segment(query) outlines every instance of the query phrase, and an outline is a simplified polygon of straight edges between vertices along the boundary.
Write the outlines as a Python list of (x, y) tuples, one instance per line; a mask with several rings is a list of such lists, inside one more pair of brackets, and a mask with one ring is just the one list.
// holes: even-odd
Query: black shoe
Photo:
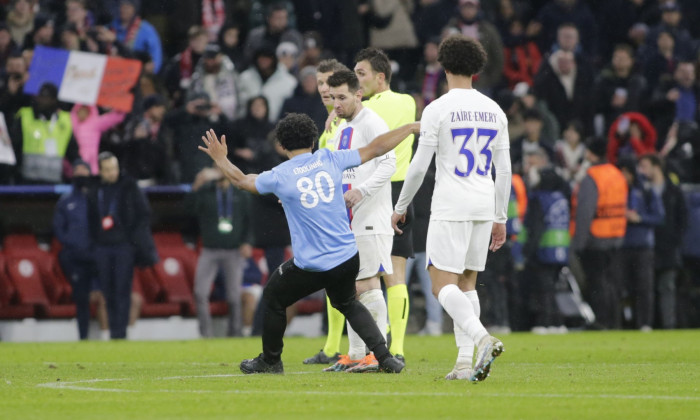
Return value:
[(332, 356), (327, 356), (322, 348), (318, 353), (311, 357), (304, 360), (303, 363), (306, 364), (333, 364), (338, 361), (340, 357), (340, 353), (336, 353)]
[(404, 367), (406, 363), (404, 355), (398, 354), (397, 355), (393, 356), (404, 364)]
[(387, 373), (400, 373), (406, 365), (396, 357), (391, 356), (381, 362), (379, 362), (379, 366), (381, 371)]
[(282, 374), (284, 373), (283, 364), (281, 360), (275, 363), (271, 364), (267, 363), (263, 358), (262, 352), (258, 357), (251, 359), (246, 359), (242, 361), (240, 365), (240, 369), (243, 373), (248, 374), (263, 373)]

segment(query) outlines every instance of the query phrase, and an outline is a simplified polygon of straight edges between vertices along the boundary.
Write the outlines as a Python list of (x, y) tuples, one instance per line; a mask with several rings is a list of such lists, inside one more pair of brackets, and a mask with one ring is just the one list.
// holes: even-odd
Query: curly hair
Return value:
[(392, 72), (390, 60), (386, 53), (380, 49), (372, 47), (364, 49), (357, 53), (355, 60), (356, 63), (367, 60), (375, 73), (383, 73), (385, 76), (385, 80), (388, 85), (391, 82)]
[(330, 87), (338, 87), (347, 84), (349, 91), (354, 94), (360, 88), (358, 79), (354, 72), (349, 70), (341, 70), (334, 73), (329, 77), (327, 82)]
[(289, 151), (313, 147), (315, 141), (319, 136), (317, 126), (310, 117), (304, 114), (294, 113), (289, 113), (282, 119), (278, 123), (275, 130), (277, 140), (283, 148)]
[(317, 72), (322, 73), (335, 72), (343, 70), (349, 70), (348, 67), (334, 59), (327, 59), (320, 62), (317, 67)]
[(485, 65), (487, 60), (487, 54), (481, 43), (474, 39), (461, 35), (452, 35), (443, 40), (439, 47), (438, 54), (438, 61), (445, 70), (455, 75), (466, 76), (473, 76), (479, 73)]

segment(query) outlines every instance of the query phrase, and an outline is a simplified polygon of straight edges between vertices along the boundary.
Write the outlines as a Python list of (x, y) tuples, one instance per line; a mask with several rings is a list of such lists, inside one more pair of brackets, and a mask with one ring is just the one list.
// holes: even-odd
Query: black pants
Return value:
[(615, 265), (619, 271), (618, 277), (621, 281), (624, 288), (624, 293), (630, 300), (634, 318), (634, 326), (638, 329), (644, 326), (653, 326), (655, 315), (654, 267), (654, 250), (642, 248), (624, 248), (619, 251), (620, 257), (620, 263)]
[(386, 343), (373, 318), (365, 306), (356, 300), (356, 277), (359, 270), (359, 253), (332, 269), (324, 272), (314, 272), (306, 271), (296, 266), (291, 258), (280, 266), (272, 274), (264, 290), (263, 299), (265, 309), (262, 339), (264, 357), (267, 362), (273, 363), (280, 360), (283, 347), (283, 337), (287, 325), (286, 308), (298, 300), (324, 288), (333, 307), (340, 311), (380, 362), (390, 355)]
[(128, 244), (117, 244), (115, 245), (97, 245), (95, 255), (100, 283), (106, 300), (110, 332), (111, 339), (126, 339), (126, 331), (128, 326), (134, 266), (134, 254), (133, 247)]
[(76, 315), (80, 339), (84, 340), (88, 338), (89, 323), (90, 317), (90, 305), (89, 298), (92, 287), (92, 281), (97, 275), (97, 269), (94, 257), (89, 251), (83, 250), (76, 250), (65, 247), (59, 252), (59, 262), (66, 277), (71, 282), (73, 300), (76, 306)]
[(614, 267), (619, 264), (618, 249), (602, 250), (586, 249), (580, 253), (581, 266), (585, 273), (586, 283), (586, 290), (585, 297), (591, 306), (596, 317), (596, 322), (600, 327), (608, 329), (622, 329), (622, 317), (620, 284), (615, 272)]
[(555, 296), (555, 285), (562, 267), (560, 265), (544, 264), (537, 261), (531, 261), (528, 265), (526, 271), (528, 278), (528, 283), (530, 286), (528, 304), (533, 321), (533, 326), (559, 326), (564, 324), (563, 320), (556, 303)]

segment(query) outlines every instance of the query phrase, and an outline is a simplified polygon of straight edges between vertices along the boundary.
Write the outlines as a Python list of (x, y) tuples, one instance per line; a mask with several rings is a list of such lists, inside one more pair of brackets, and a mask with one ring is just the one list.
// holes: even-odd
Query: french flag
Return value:
[(58, 97), (60, 101), (90, 105), (97, 105), (125, 112), (131, 111), (134, 98), (131, 90), (138, 80), (141, 71), (142, 63), (138, 60), (128, 59), (78, 51), (74, 51), (38, 46), (34, 51), (33, 57), (29, 71), (29, 78), (24, 88), (24, 93), (36, 95), (43, 84), (53, 82), (59, 89)]

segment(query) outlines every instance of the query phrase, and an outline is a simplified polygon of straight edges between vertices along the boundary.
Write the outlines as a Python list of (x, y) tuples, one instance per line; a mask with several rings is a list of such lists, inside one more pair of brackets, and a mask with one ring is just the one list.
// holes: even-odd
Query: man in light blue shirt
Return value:
[(286, 308), (298, 300), (321, 289), (325, 289), (333, 307), (341, 311), (378, 360), (381, 370), (398, 374), (405, 365), (391, 355), (381, 334), (369, 312), (355, 297), (355, 281), (359, 268), (359, 258), (355, 240), (347, 220), (342, 190), (342, 174), (345, 169), (357, 166), (391, 150), (409, 134), (419, 132), (419, 123), (409, 124), (380, 136), (362, 149), (331, 152), (325, 148), (311, 153), (318, 132), (314, 123), (308, 116), (301, 114), (289, 114), (279, 122), (276, 129), (277, 139), (286, 152), (289, 160), (262, 174), (245, 174), (228, 160), (225, 136), (219, 140), (212, 129), (202, 139), (205, 145), (198, 148), (210, 156), (226, 177), (238, 188), (257, 194), (275, 193), (283, 205), (290, 228), (294, 258), (284, 263), (272, 273), (264, 292), (265, 317), (263, 335), (263, 352), (257, 358), (244, 360), (239, 367), (245, 373), (284, 373), (281, 358), (286, 320)]

